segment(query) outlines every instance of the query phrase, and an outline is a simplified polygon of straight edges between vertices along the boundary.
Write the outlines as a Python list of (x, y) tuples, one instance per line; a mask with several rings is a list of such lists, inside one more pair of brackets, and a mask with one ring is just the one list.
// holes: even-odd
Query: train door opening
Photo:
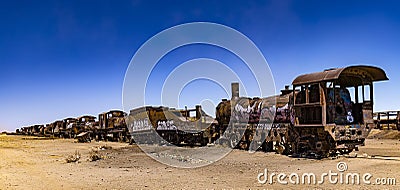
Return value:
[(372, 84), (365, 84), (350, 86), (346, 86), (336, 82), (327, 82), (326, 88), (327, 100), (326, 108), (327, 110), (327, 123), (333, 123), (337, 125), (356, 124), (364, 124), (365, 117), (364, 113), (372, 112), (372, 98), (373, 94), (372, 89)]
[(318, 125), (323, 126), (323, 111), (321, 101), (321, 88), (319, 83), (315, 83), (313, 84), (307, 84), (299, 86), (294, 86), (294, 90), (298, 92), (294, 97), (295, 98), (294, 103), (294, 109), (296, 117), (295, 120), (296, 125)]

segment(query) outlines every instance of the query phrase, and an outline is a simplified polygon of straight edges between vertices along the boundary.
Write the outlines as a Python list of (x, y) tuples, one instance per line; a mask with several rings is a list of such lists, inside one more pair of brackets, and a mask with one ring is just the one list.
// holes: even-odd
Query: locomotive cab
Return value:
[(299, 136), (296, 146), (297, 151), (302, 152), (309, 150), (323, 154), (327, 154), (327, 150), (337, 150), (343, 153), (350, 152), (359, 146), (364, 144), (364, 141), (370, 130), (374, 127), (373, 114), (373, 82), (379, 81), (388, 80), (387, 76), (383, 70), (379, 68), (370, 66), (351, 66), (349, 67), (326, 70), (322, 72), (308, 74), (297, 77), (293, 82), (293, 93), (292, 100), (294, 113), (293, 120), (294, 127)]
[(96, 132), (95, 137), (97, 140), (103, 139), (113, 141), (126, 141), (127, 135), (127, 129), (125, 121), (126, 113), (120, 110), (113, 110), (99, 114), (98, 128)]

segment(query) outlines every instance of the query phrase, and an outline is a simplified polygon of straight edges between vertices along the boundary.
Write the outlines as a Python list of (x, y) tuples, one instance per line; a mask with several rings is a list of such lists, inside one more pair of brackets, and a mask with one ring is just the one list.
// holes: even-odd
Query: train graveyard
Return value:
[[(398, 176), (400, 169), (400, 133), (396, 130), (375, 130), (370, 133), (365, 146), (360, 147), (359, 151), (343, 156), (320, 159), (295, 158), (270, 152), (269, 153), (261, 152), (250, 153), (246, 151), (236, 149), (220, 160), (207, 166), (189, 169), (171, 167), (158, 162), (148, 156), (135, 144), (112, 142), (104, 142), (78, 143), (73, 139), (58, 139), (30, 136), (0, 135), (0, 142), (0, 183), (0, 189), (251, 189), (280, 189), (284, 188), (297, 189), (400, 189), (399, 183), (382, 185), (374, 184), (348, 184), (344, 181), (333, 184), (327, 181), (322, 184), (305, 183), (295, 184), (291, 183), (285, 184), (278, 183), (276, 176), (265, 183), (261, 183), (258, 179), (259, 175), (268, 169), (269, 177), (273, 174), (295, 174), (314, 173), (318, 177), (324, 172), (332, 171), (338, 173), (337, 167), (338, 163), (347, 163), (347, 172), (362, 174), (369, 173), (376, 177), (391, 179)], [(189, 155), (179, 155), (184, 157), (187, 162), (192, 161)]]

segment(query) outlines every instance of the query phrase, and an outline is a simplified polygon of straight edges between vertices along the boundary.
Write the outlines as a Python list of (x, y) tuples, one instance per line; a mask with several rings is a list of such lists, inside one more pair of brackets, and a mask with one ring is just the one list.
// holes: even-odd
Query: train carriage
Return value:
[(127, 120), (129, 124), (128, 128), (133, 139), (136, 143), (161, 144), (170, 143), (176, 145), (204, 145), (210, 142), (214, 139), (212, 135), (213, 133), (211, 128), (215, 126), (214, 119), (206, 114), (201, 108), (202, 107), (197, 105), (195, 109), (190, 109), (178, 110), (173, 108), (163, 107), (154, 107), (148, 106), (146, 107), (142, 107), (131, 110)]

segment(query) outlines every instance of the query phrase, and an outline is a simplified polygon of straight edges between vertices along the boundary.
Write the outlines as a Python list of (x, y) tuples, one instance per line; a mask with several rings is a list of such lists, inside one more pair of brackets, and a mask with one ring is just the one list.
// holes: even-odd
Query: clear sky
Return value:
[[(321, 71), (327, 68), (361, 64), (374, 65), (385, 69), (390, 80), (375, 84), (375, 111), (386, 110), (400, 110), (399, 86), (400, 78), (400, 1), (287, 1), (283, 0), (269, 1), (107, 1), (98, 0), (76, 1), (72, 0), (60, 1), (19, 1), (0, 1), (0, 131), (7, 130), (12, 131), (22, 126), (40, 123), (47, 123), (70, 116), (75, 117), (85, 114), (96, 115), (101, 112), (113, 109), (122, 109), (122, 88), (125, 72), (133, 55), (146, 40), (165, 29), (182, 23), (201, 21), (220, 23), (236, 29), (250, 38), (261, 50), (268, 62), (275, 80), (277, 91), (294, 79), (299, 74)], [(188, 48), (184, 50), (178, 50), (165, 59), (176, 63), (185, 61), (199, 51)], [(213, 52), (201, 52), (203, 57), (216, 57), (226, 55)], [(219, 95), (228, 96), (222, 92), (203, 95), (212, 99), (220, 99)], [(189, 84), (183, 93), (189, 94), (197, 88)], [(228, 55), (222, 60), (231, 60)], [(187, 53), (178, 55), (180, 51)]]

